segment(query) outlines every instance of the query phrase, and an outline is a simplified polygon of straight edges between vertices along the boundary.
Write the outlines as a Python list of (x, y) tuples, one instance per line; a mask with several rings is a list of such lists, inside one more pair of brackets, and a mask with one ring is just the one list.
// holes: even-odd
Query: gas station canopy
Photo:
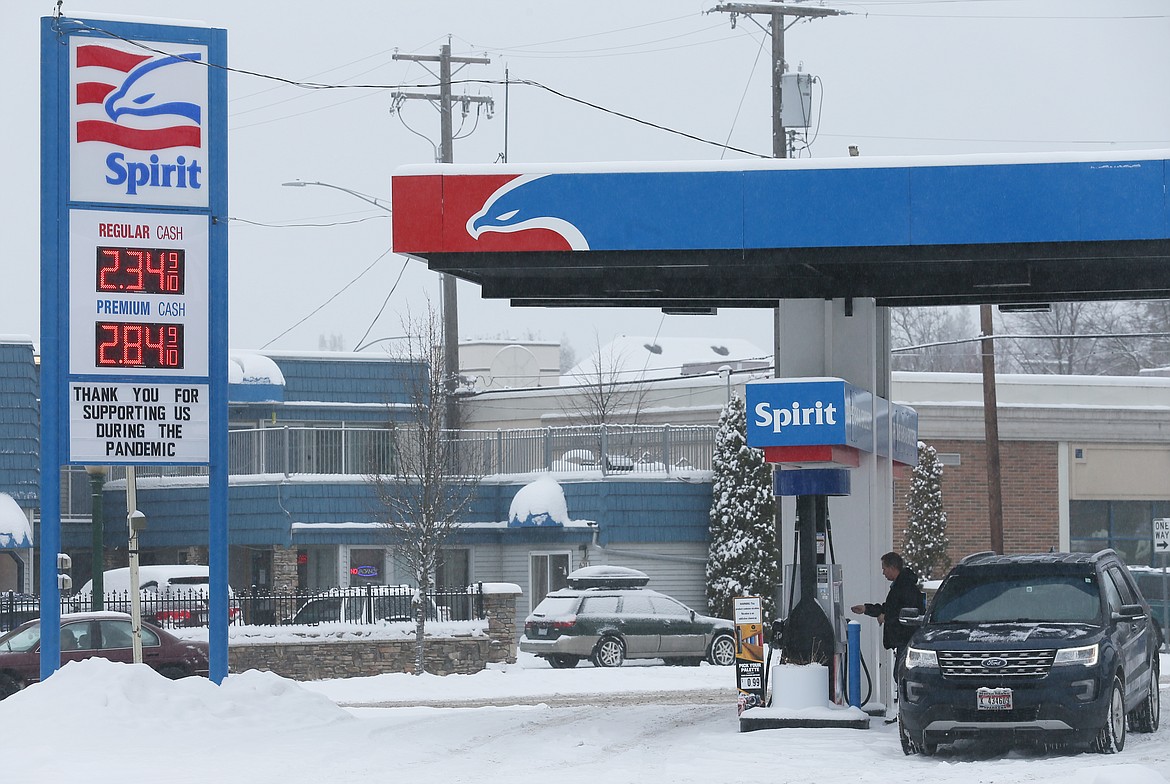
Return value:
[(753, 162), (515, 166), (405, 166), (393, 176), (394, 251), (425, 259), (431, 268), (480, 284), (484, 298), (510, 299), (516, 305), (593, 306), (649, 306), (681, 311), (726, 307), (773, 307), (780, 299), (868, 297), (888, 306), (1033, 303), (1170, 297), (1170, 151), (1120, 153), (773, 160)]

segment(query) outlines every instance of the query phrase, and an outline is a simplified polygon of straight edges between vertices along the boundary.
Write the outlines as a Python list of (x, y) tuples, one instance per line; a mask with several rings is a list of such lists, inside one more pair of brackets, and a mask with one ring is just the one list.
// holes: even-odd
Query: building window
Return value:
[(1070, 501), (1070, 549), (1075, 552), (1094, 552), (1107, 548), (1115, 549), (1129, 565), (1153, 565), (1152, 538), (1152, 519), (1170, 517), (1170, 501)]
[(535, 608), (539, 603), (549, 593), (567, 586), (567, 576), (571, 568), (571, 553), (567, 552), (557, 553), (535, 553), (530, 555), (530, 607)]
[(385, 569), (385, 551), (381, 549), (362, 549), (352, 548), (349, 552), (349, 586), (356, 586), (370, 584), (384, 584), (386, 580)]
[(470, 550), (463, 548), (444, 548), (441, 552), (439, 565), (436, 571), (436, 587), (440, 589), (463, 589), (471, 583)]

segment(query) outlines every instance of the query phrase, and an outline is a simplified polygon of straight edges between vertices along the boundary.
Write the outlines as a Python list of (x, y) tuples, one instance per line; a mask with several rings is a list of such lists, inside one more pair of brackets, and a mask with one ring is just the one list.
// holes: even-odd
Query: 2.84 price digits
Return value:
[(184, 294), (185, 285), (185, 250), (108, 247), (97, 247), (96, 290), (100, 293)]
[(119, 368), (180, 369), (184, 366), (183, 324), (169, 323), (111, 322), (96, 322), (95, 367)]

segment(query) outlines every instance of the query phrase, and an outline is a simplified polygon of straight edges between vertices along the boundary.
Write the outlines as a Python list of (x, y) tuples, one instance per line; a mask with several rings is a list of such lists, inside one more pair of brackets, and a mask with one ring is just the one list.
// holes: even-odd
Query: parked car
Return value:
[[(310, 624), (347, 622), (352, 623), (394, 622), (415, 622), (419, 601), (417, 590), (409, 586), (371, 586), (369, 590), (365, 587), (339, 588), (309, 599), (290, 617), (283, 621), (287, 624)], [(432, 621), (449, 620), (450, 613), (427, 597), (427, 619)]]
[(671, 597), (643, 587), (649, 581), (645, 573), (619, 567), (596, 566), (579, 569), (567, 576), (569, 587), (549, 593), (526, 619), (520, 649), (545, 659), (555, 668), (572, 668), (586, 658), (598, 667), (618, 667), (627, 659), (663, 658), (667, 664), (697, 664), (704, 660), (717, 665), (729, 665), (734, 662), (736, 649), (735, 626), (731, 621), (704, 616)]
[(1121, 558), (1112, 549), (1094, 553), (1056, 553), (1003, 556), (988, 552), (966, 557), (949, 572), (924, 616), (912, 608), (901, 612), (902, 621), (919, 626), (909, 644), (899, 679), (899, 730), (904, 753), (933, 754), (939, 744), (972, 737), (998, 736), (1011, 740), (1033, 739), (1049, 744), (1087, 744), (1100, 753), (1113, 753), (1124, 749), (1127, 727), (1138, 732), (1156, 731), (1160, 720), (1158, 684), (1161, 630)]
[[(131, 620), (129, 615), (119, 612), (68, 613), (61, 616), (61, 653), (62, 663), (96, 657), (127, 663), (133, 662)], [(184, 640), (149, 623), (142, 623), (141, 628), (143, 662), (164, 676), (174, 679), (196, 675), (206, 677), (209, 672), (208, 643)], [(0, 700), (40, 679), (41, 623), (39, 619), (28, 622), (0, 637)]]
[[(208, 605), (210, 575), (208, 565), (176, 565), (145, 565), (139, 567), (138, 579), (143, 618), (163, 627), (208, 626)], [(129, 612), (131, 601), (130, 591), (131, 587), (129, 567), (104, 571), (103, 576), (104, 609)], [(89, 610), (92, 605), (92, 579), (72, 597), (73, 609), (78, 612)], [(229, 585), (229, 622), (236, 622), (240, 615), (240, 607)]]

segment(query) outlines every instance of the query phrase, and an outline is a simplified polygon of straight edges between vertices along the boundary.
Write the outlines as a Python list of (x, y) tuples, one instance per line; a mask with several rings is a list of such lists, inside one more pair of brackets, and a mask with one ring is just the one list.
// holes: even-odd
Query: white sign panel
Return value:
[(1155, 553), (1160, 553), (1165, 554), (1170, 553), (1170, 518), (1153, 519), (1153, 548)]
[(172, 463), (179, 464), (206, 463), (209, 458), (209, 388), (207, 384), (109, 383), (73, 383), (69, 384), (70, 438), (70, 462), (99, 464), (106, 463), (129, 464)]
[(145, 41), (140, 45), (118, 39), (70, 38), (69, 80), (70, 84), (70, 199), (76, 202), (203, 207), (209, 205), (208, 160), (208, 51), (206, 46)]
[(208, 304), (209, 298), (208, 217), (174, 213), (71, 210), (69, 253), (69, 371), (70, 375), (169, 376), (207, 376), (209, 364)]
[(762, 601), (760, 596), (751, 596), (749, 597), (735, 597), (733, 601), (735, 620), (736, 624), (762, 624)]

